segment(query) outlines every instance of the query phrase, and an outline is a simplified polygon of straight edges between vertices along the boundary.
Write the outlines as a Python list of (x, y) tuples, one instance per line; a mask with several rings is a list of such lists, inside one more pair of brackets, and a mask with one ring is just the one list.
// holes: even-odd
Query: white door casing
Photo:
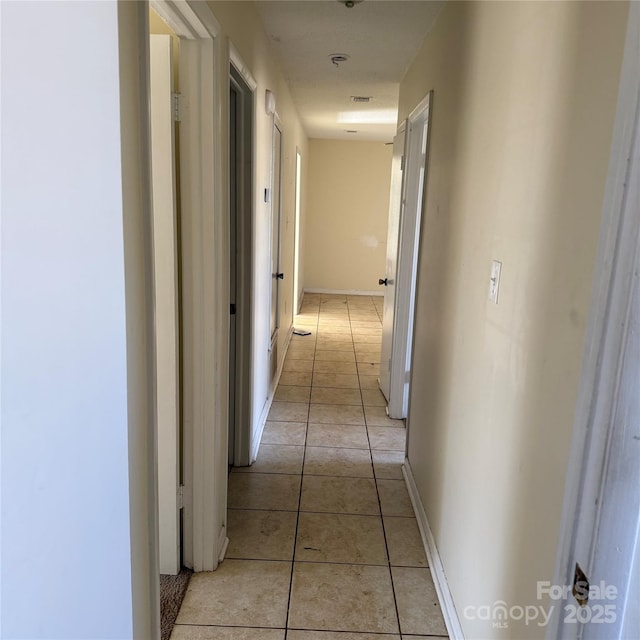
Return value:
[(585, 624), (565, 621), (569, 612), (576, 610), (576, 601), (571, 594), (567, 600), (557, 602), (545, 637), (566, 640), (605, 638), (609, 640), (637, 638), (640, 631), (640, 608), (638, 604), (640, 551), (638, 547), (640, 531), (639, 491), (640, 481), (640, 391), (638, 385), (640, 373), (640, 308), (640, 5), (632, 3), (629, 10), (628, 27), (604, 201), (602, 221), (581, 379), (566, 484), (554, 584), (572, 586), (576, 562), (580, 565), (591, 585), (605, 584), (618, 590), (614, 599), (590, 599), (586, 607), (577, 607), (580, 616), (595, 617), (601, 607), (614, 605), (613, 620), (610, 610)]
[(184, 505), (182, 549), (183, 563), (195, 571), (213, 571), (224, 556), (228, 542), (226, 534), (228, 372), (229, 295), (228, 291), (227, 166), (227, 127), (229, 53), (219, 25), (207, 3), (195, 1), (151, 0), (150, 4), (180, 38), (180, 137), (182, 313), (182, 336), (183, 382), (182, 391)]
[[(604, 584), (615, 588), (616, 594), (609, 599), (598, 597), (590, 600), (589, 621), (584, 624), (582, 640), (636, 639), (640, 636), (640, 477), (640, 238), (636, 236), (636, 261), (632, 274), (631, 297), (624, 322), (626, 331), (619, 358), (620, 366), (616, 398), (610, 421), (608, 442), (601, 487), (598, 497), (599, 511), (590, 549), (575, 550), (588, 553), (582, 566), (588, 569), (587, 577), (592, 585)], [(640, 205), (640, 181), (636, 180), (633, 198)], [(640, 157), (636, 148), (633, 168), (638, 172)], [(599, 623), (597, 615), (601, 610), (606, 624)], [(636, 206), (636, 217), (640, 212), (640, 206)]]
[(409, 116), (406, 127), (405, 166), (403, 180), (403, 204), (400, 226), (397, 265), (395, 284), (395, 302), (391, 359), (388, 413), (391, 418), (400, 419), (406, 418), (408, 406), (411, 358), (417, 272), (422, 214), (424, 205), (427, 174), (429, 127), (432, 97), (431, 91), (416, 107)]
[(170, 35), (150, 35), (151, 144), (152, 158), (154, 293), (157, 403), (159, 534), (160, 571), (164, 574), (177, 574), (180, 569), (180, 548), (178, 491), (180, 482), (179, 443), (179, 358), (177, 288), (177, 241), (174, 136), (173, 108), (172, 40)]
[(388, 223), (386, 267), (385, 274), (382, 341), (381, 361), (379, 383), (382, 392), (389, 403), (391, 378), (391, 365), (394, 317), (395, 313), (396, 279), (400, 224), (402, 215), (403, 195), (403, 177), (405, 146), (405, 137), (406, 119), (400, 126), (393, 142), (393, 156), (392, 160), (389, 213)]

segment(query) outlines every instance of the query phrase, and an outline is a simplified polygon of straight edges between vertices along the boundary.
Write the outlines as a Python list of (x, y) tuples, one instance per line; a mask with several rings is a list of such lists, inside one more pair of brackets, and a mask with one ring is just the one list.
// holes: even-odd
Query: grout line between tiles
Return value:
[[(307, 418), (305, 428), (305, 433), (303, 454), (298, 500), (298, 507), (296, 513), (296, 521), (294, 529), (292, 554), (291, 557), (291, 568), (285, 620), (284, 635), (284, 639), (286, 640), (287, 636), (287, 630), (290, 612), (295, 554), (299, 521), (300, 507), (302, 492), (302, 474), (304, 467), (309, 420), (310, 404), (308, 404), (307, 413)], [(317, 348), (319, 313), (319, 309), (316, 317), (316, 321), (313, 346), (313, 354), (311, 370), (310, 390), (309, 399), (310, 401), (311, 391), (313, 384), (315, 357), (315, 352)]]
[(263, 626), (241, 625), (224, 625), (218, 624), (196, 623), (181, 623), (173, 625), (176, 627), (204, 627), (208, 628), (243, 629), (251, 629), (272, 630), (276, 631), (283, 630), (284, 632), (285, 628), (283, 627), (267, 627)]
[[(394, 633), (378, 632), (373, 631), (363, 632), (358, 632), (339, 630), (332, 630), (328, 632), (326, 629), (313, 629), (298, 627), (292, 627), (287, 629), (283, 627), (270, 627), (246, 625), (223, 625), (200, 623), (181, 623), (174, 626), (177, 627), (192, 627), (213, 628), (240, 629), (250, 629), (272, 631), (295, 631), (316, 632), (336, 634), (344, 634), (363, 633), (367, 635), (376, 636), (380, 637), (381, 639), (393, 637), (397, 638), (399, 634)], [(448, 638), (447, 635), (432, 634), (428, 636), (414, 636), (418, 638), (422, 637), (435, 638)]]
[[(303, 451), (302, 464), (300, 476), (300, 483), (298, 501), (298, 508), (296, 514), (296, 521), (294, 531), (293, 546), (291, 562), (291, 568), (289, 589), (285, 622), (285, 631), (284, 635), (286, 640), (288, 633), (289, 620), (291, 605), (292, 594), (296, 552), (300, 515), (304, 475), (304, 468), (306, 457), (306, 452), (307, 446), (305, 433), (305, 443)], [(311, 407), (311, 403), (308, 407), (306, 425), (306, 434), (308, 429)], [(313, 372), (312, 374), (311, 389), (313, 389)], [(315, 368), (315, 349), (313, 361)], [(317, 329), (316, 331), (316, 339), (317, 337)]]
[[(391, 568), (391, 564), (386, 529), (384, 523), (384, 517), (378, 486), (378, 480), (373, 462), (373, 457), (371, 455), (374, 478), (374, 482), (376, 490), (376, 496), (378, 501), (378, 505), (382, 522), (382, 527), (386, 553), (387, 555), (387, 565), (392, 592), (397, 622), (398, 634), (401, 635), (401, 630), (398, 606)], [(367, 424), (367, 437), (370, 453), (371, 451), (371, 444), (369, 436), (368, 423)], [(363, 414), (364, 412), (364, 399), (363, 401)], [(366, 413), (365, 415), (365, 423), (366, 421)]]
[[(379, 513), (372, 514), (368, 513), (340, 512), (326, 511), (300, 510), (300, 513), (323, 515), (347, 515), (371, 517), (380, 517)], [(291, 510), (283, 509), (267, 509), (263, 507), (229, 507), (229, 510), (238, 511), (264, 511), (290, 513), (297, 513), (297, 511), (290, 509)], [(410, 519), (414, 519), (416, 516), (396, 515), (387, 515), (387, 517)], [(364, 478), (367, 479), (374, 479), (372, 478)]]
[[(400, 638), (400, 633), (391, 633), (371, 631), (363, 632), (339, 630), (332, 630), (328, 631), (325, 629), (312, 629), (299, 627), (295, 627), (288, 630), (304, 631), (308, 632), (338, 634), (362, 634), (366, 636), (370, 635), (373, 636), (377, 636), (382, 639), (387, 638)], [(433, 637), (444, 638), (448, 638), (448, 636), (440, 636), (436, 635), (428, 636), (406, 636), (404, 637), (429, 638)]]
[[(360, 479), (373, 480), (374, 478), (373, 474), (368, 476), (356, 475), (344, 475), (313, 473), (306, 472), (304, 475), (310, 477), (318, 477), (320, 478), (329, 477), (341, 479)], [(258, 473), (266, 475), (297, 476), (302, 476), (302, 473), (268, 472), (262, 471), (254, 472), (254, 475)], [(348, 449), (351, 451), (369, 451), (362, 449)], [(233, 472), (236, 473), (251, 474), (252, 472)], [(303, 457), (303, 469), (304, 467), (304, 455)], [(332, 447), (324, 447), (327, 448), (334, 448)], [(313, 445), (310, 446), (314, 449)]]

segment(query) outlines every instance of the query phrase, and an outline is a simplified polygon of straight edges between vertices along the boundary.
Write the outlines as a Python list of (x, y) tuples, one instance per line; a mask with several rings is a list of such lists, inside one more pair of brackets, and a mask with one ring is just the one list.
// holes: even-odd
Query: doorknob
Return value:
[(379, 279), (379, 285), (383, 285), (386, 286), (388, 285), (388, 279), (386, 278), (384, 279)]
[(284, 280), (284, 273), (276, 273), (275, 275), (276, 279)]

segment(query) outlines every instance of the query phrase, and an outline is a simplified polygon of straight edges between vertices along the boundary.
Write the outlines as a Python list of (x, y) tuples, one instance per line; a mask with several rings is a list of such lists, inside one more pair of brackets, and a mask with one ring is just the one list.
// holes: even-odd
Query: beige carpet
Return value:
[(161, 610), (161, 640), (169, 640), (176, 619), (186, 592), (192, 572), (190, 569), (183, 568), (178, 575), (160, 575), (160, 582)]

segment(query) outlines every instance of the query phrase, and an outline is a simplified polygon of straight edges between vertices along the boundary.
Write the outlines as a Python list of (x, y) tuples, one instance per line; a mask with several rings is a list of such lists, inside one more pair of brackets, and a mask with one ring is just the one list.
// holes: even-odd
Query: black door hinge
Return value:
[(230, 306), (230, 315), (236, 315), (236, 305), (235, 303), (231, 303)]

